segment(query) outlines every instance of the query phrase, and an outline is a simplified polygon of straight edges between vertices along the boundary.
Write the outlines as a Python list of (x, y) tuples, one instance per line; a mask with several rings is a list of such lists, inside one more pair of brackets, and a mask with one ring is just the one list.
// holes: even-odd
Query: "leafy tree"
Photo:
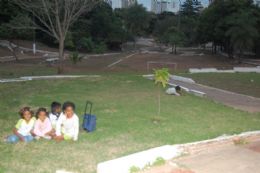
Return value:
[[(31, 31), (26, 28), (31, 26), (30, 20), (29, 22), (28, 14), (23, 12), (22, 11), (19, 7), (12, 3), (8, 0), (1, 0), (0, 3), (0, 38), (9, 40), (9, 49), (11, 52), (14, 58), (15, 58), (17, 62), (19, 59), (16, 52), (17, 52), (18, 47), (13, 44), (14, 43), (14, 39), (28, 39), (32, 38), (33, 35)], [(21, 22), (23, 26), (16, 25)]]
[(181, 6), (181, 10), (180, 12), (182, 16), (190, 16), (188, 17), (195, 16), (195, 17), (199, 14), (203, 7), (202, 6), (200, 1), (196, 0), (186, 0)]
[(158, 87), (158, 116), (160, 115), (161, 109), (161, 94), (160, 87), (161, 85), (164, 89), (165, 88), (169, 80), (170, 76), (169, 69), (165, 68), (160, 69), (154, 70), (154, 73), (155, 83)]
[(182, 4), (180, 12), (181, 18), (181, 23), (180, 28), (185, 35), (186, 39), (186, 45), (189, 46), (195, 44), (196, 44), (196, 40), (197, 30), (198, 20), (203, 7), (202, 6), (199, 0), (187, 0)]
[[(221, 0), (216, 1), (205, 10), (203, 11), (199, 21), (197, 38), (200, 43), (214, 42), (214, 50), (216, 53), (216, 45), (220, 46), (223, 50), (227, 52), (232, 59), (234, 50), (235, 49), (240, 49), (240, 50), (252, 47), (252, 43), (257, 42), (252, 38), (257, 36), (258, 34), (256, 33), (254, 28), (257, 28), (257, 22), (255, 22), (260, 20), (257, 16), (258, 11), (253, 2), (249, 0), (229, 1)], [(242, 42), (247, 43), (242, 46)]]
[[(119, 50), (121, 48), (121, 44), (126, 41), (126, 31), (123, 27), (123, 23), (121, 18), (116, 15), (116, 14), (111, 7), (107, 3), (103, 2), (102, 2), (97, 5), (88, 13), (87, 13), (81, 17), (80, 17), (79, 21), (76, 22), (74, 27), (72, 29), (75, 42), (77, 42), (78, 48), (82, 48), (85, 46), (80, 43), (83, 43), (81, 38), (89, 38), (96, 47), (100, 47), (101, 44), (105, 43), (107, 48)], [(88, 48), (93, 48), (92, 50), (88, 49), (86, 50), (90, 52), (93, 51), (95, 46), (91, 46)]]
[(154, 31), (153, 34), (156, 38), (157, 42), (161, 43), (168, 44), (168, 38), (167, 34), (169, 29), (173, 27), (177, 26), (177, 20), (176, 16), (159, 16), (159, 18), (155, 25)]
[(259, 34), (256, 27), (256, 18), (252, 17), (252, 13), (245, 11), (240, 11), (237, 13), (235, 13), (230, 16), (226, 19), (229, 26), (229, 28), (226, 32), (225, 34), (230, 38), (230, 42), (233, 46), (235, 49), (239, 50), (239, 63), (241, 60), (242, 55), (243, 57), (243, 51), (246, 50), (253, 48), (255, 40), (258, 38)]
[(55, 0), (33, 0), (35, 1), (27, 0), (14, 0), (13, 2), (21, 8), (31, 14), (31, 15), (37, 19), (35, 21), (31, 17), (31, 21), (34, 25), (38, 29), (53, 37), (58, 41), (59, 45), (59, 57), (60, 63), (59, 70), (60, 74), (63, 70), (64, 50), (64, 43), (67, 35), (71, 27), (77, 20), (82, 14), (90, 10), (94, 4), (100, 1), (86, 0), (59, 0), (61, 1)]
[(135, 41), (137, 36), (143, 35), (146, 31), (146, 30), (149, 26), (150, 17), (148, 11), (147, 13), (146, 8), (141, 5), (136, 3), (128, 8), (125, 9), (125, 12), (121, 12), (121, 14), (123, 17), (125, 26), (129, 35), (132, 35), (133, 39), (134, 43)]
[(166, 33), (165, 39), (166, 37), (167, 39), (168, 45), (169, 43), (172, 47), (172, 54), (174, 51), (175, 55), (177, 53), (176, 48), (178, 46), (182, 45), (184, 43), (185, 37), (184, 33), (177, 28), (175, 27), (172, 27), (171, 29), (170, 27)]

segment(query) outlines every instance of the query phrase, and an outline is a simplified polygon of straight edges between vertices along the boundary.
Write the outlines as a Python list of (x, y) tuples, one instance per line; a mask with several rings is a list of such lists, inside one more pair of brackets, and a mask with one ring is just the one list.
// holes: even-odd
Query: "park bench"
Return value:
[(50, 65), (52, 65), (58, 62), (59, 60), (59, 58), (47, 58), (45, 61)]

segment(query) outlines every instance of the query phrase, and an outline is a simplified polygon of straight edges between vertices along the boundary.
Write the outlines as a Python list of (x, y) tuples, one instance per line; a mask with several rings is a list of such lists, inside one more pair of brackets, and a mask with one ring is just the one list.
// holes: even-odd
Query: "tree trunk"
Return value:
[(214, 53), (214, 43), (212, 43), (211, 51), (213, 55)]
[(238, 63), (241, 64), (242, 62), (242, 60), (243, 52), (241, 47), (239, 50)]
[(59, 43), (59, 63), (58, 70), (58, 74), (62, 74), (64, 71), (64, 39), (62, 38), (60, 38)]
[(17, 47), (13, 47), (12, 42), (11, 40), (7, 40), (9, 41), (9, 45), (11, 50), (11, 52), (15, 59), (15, 61), (19, 61), (18, 56), (16, 54), (16, 50), (18, 46), (17, 44)]
[(160, 116), (161, 108), (161, 104), (160, 91), (160, 85), (158, 85), (158, 114), (156, 115)]
[(177, 44), (174, 45), (175, 51), (175, 56), (177, 54), (176, 45)]

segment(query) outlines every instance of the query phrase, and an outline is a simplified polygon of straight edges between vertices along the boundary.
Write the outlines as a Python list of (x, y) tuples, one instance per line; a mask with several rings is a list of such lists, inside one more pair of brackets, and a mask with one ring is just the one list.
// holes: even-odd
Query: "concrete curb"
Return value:
[[(206, 93), (199, 91), (195, 90), (191, 90), (188, 88), (184, 87), (180, 85), (175, 84), (170, 82), (168, 82), (169, 87), (170, 86), (177, 87), (175, 86), (180, 86), (182, 90), (183, 90), (196, 96), (203, 97), (207, 94)], [(170, 75), (170, 78), (174, 80), (183, 82), (193, 84), (196, 82), (193, 79), (180, 76), (172, 75)], [(142, 76), (148, 79), (153, 80), (154, 75), (153, 74), (147, 74), (149, 75), (144, 75)]]
[(227, 70), (219, 70), (215, 68), (190, 68), (189, 71), (191, 73), (237, 73), (235, 72), (244, 73), (260, 73), (260, 69), (257, 67), (233, 67), (233, 69)]
[[(174, 80), (183, 82), (188, 83), (195, 83), (195, 81), (191, 78), (184, 77), (175, 75), (170, 75), (170, 78)], [(146, 78), (153, 79), (154, 75), (152, 74), (149, 74), (145, 75), (141, 75)]]
[(24, 76), (19, 78), (9, 79), (0, 79), (0, 83), (6, 83), (17, 82), (21, 82), (35, 80), (39, 80), (54, 79), (58, 79), (71, 78), (75, 78), (92, 77), (100, 77), (100, 75), (53, 75), (49, 76)]
[(153, 163), (156, 159), (156, 158), (160, 157), (166, 160), (170, 160), (180, 156), (187, 153), (188, 152), (190, 153), (195, 150), (204, 149), (209, 146), (215, 144), (220, 144), (229, 142), (233, 142), (236, 139), (241, 138), (260, 137), (260, 131), (253, 131), (249, 132), (245, 132), (237, 135), (238, 134), (230, 135), (231, 136), (225, 135), (212, 139), (189, 143), (184, 144), (168, 145), (163, 146), (155, 148), (154, 148), (127, 156), (112, 160), (100, 163), (97, 166), (97, 173), (130, 173), (130, 168), (134, 166), (139, 168), (142, 169), (147, 165)]
[(187, 83), (191, 83), (192, 84), (196, 82), (193, 80), (193, 79), (185, 77), (174, 75), (170, 75), (170, 78), (174, 80), (183, 82)]

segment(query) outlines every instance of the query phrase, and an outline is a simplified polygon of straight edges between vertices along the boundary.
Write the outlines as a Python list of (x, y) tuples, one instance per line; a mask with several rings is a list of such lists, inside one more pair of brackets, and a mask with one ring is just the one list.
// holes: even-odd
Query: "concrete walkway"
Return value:
[(182, 86), (191, 90), (195, 90), (200, 91), (206, 93), (206, 97), (220, 103), (222, 103), (228, 106), (230, 106), (236, 109), (237, 109), (250, 112), (260, 112), (260, 98), (257, 98), (245, 95), (235, 93), (224, 90), (219, 89), (194, 83), (187, 83), (174, 80), (170, 80), (169, 83)]
[(196, 173), (260, 173), (260, 163), (259, 165), (260, 157), (260, 141), (258, 140), (245, 145), (238, 145), (230, 144), (225, 146), (210, 148), (199, 153), (195, 154), (190, 154), (192, 155), (182, 157), (176, 160), (175, 163), (189, 169)]

